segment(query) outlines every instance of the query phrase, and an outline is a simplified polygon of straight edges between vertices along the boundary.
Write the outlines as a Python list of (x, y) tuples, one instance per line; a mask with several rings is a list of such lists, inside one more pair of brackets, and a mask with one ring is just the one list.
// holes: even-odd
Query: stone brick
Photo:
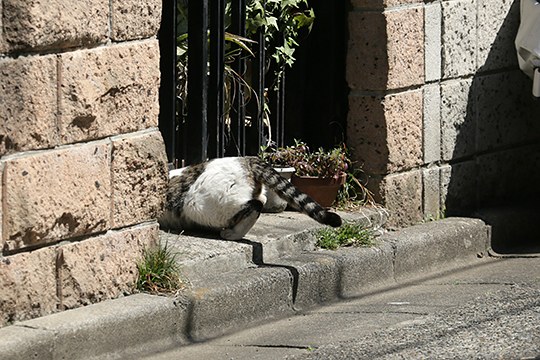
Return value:
[(377, 90), (386, 89), (388, 79), (389, 63), (388, 65), (387, 47), (386, 20), (384, 14), (376, 12), (350, 12), (348, 16), (349, 30), (349, 38), (346, 65), (346, 76), (349, 87), (353, 90)]
[(121, 41), (151, 37), (156, 35), (160, 25), (162, 9), (162, 0), (112, 0), (112, 31), (111, 38), (116, 41)]
[(472, 74), (476, 71), (476, 58), (477, 46), (476, 29), (477, 23), (476, 0), (461, 0), (457, 1), (442, 1), (442, 70), (444, 78), (450, 78)]
[(61, 74), (60, 106), (61, 112), (59, 126), (62, 143), (69, 143), (126, 133), (157, 126), (159, 109), (158, 94), (160, 77), (159, 62), (159, 49), (157, 40), (145, 41), (61, 54)]
[(520, 70), (475, 77), (472, 89), (476, 103), (477, 125), (477, 133), (478, 150), (482, 151), (500, 148), (504, 146), (513, 145), (537, 139), (540, 132), (540, 103), (533, 100), (531, 93), (531, 82)]
[(59, 247), (61, 265), (59, 271), (62, 293), (61, 303), (64, 308), (69, 309), (93, 303), (107, 299), (115, 298), (123, 294), (132, 293), (138, 275), (137, 264), (142, 258), (143, 248), (158, 244), (158, 226), (155, 222), (118, 231), (109, 231), (104, 235), (65, 245)]
[(412, 168), (422, 164), (422, 91), (415, 90), (407, 92), (389, 95), (385, 97), (364, 96), (350, 96), (350, 107), (348, 123), (348, 143), (353, 150), (353, 159), (363, 165), (363, 170), (370, 174), (384, 174)]
[[(4, 53), (8, 52), (8, 46), (6, 41), (5, 40), (3, 28), (3, 16), (0, 16), (0, 54), (4, 54)], [(0, 14), (3, 14), (3, 4), (1, 0), (0, 3)]]
[(472, 160), (454, 164), (442, 166), (440, 174), (441, 180), (441, 208), (445, 210), (446, 215), (450, 216), (467, 214), (471, 210), (476, 207), (477, 203), (476, 199), (477, 195), (476, 191), (477, 187), (477, 168), (475, 162)]
[(423, 8), (408, 8), (385, 13), (371, 12), (349, 12), (349, 39), (346, 74), (348, 83), (352, 90), (381, 90), (401, 88), (422, 84), (424, 80), (424, 53)]
[(114, 182), (113, 187), (113, 226), (117, 227), (135, 224), (157, 218), (163, 209), (166, 186), (168, 179), (167, 160), (163, 140), (158, 129), (145, 132), (113, 138), (112, 173)]
[(0, 156), (12, 152), (51, 147), (55, 145), (57, 141), (56, 110), (56, 60), (54, 56), (31, 56), (14, 59), (8, 59), (0, 60), (0, 116)]
[(421, 170), (415, 170), (408, 172), (388, 175), (384, 177), (374, 178), (367, 185), (373, 193), (376, 201), (382, 204), (389, 212), (389, 217), (386, 226), (393, 228), (403, 227), (420, 222), (423, 218), (422, 205), (422, 174)]
[(422, 170), (423, 187), (423, 214), (425, 219), (437, 219), (441, 218), (442, 214), (440, 203), (440, 169), (437, 167), (433, 167)]
[(88, 46), (106, 42), (108, 30), (109, 1), (82, 0), (78, 1), (66, 0), (52, 0), (48, 1), (32, 0), (23, 1), (17, 0), (3, 0), (3, 16), (4, 36), (11, 49), (25, 49), (29, 48), (33, 50), (66, 48), (80, 46)]
[(540, 197), (540, 191), (538, 185), (540, 182), (540, 145), (536, 144), (478, 156), (477, 162), (478, 166), (477, 186), (478, 190), (478, 202), (482, 207), (499, 205), (510, 203), (516, 203), (520, 201), (528, 202), (535, 201)]
[(435, 3), (426, 4), (424, 8), (425, 38), (425, 81), (427, 82), (439, 80), (441, 77), (441, 33), (442, 22), (441, 15), (441, 6), (439, 2), (433, 2)]
[(495, 2), (486, 0), (477, 0), (478, 4), (478, 24), (477, 31), (478, 41), (478, 56), (477, 60), (478, 68), (482, 71), (494, 70), (504, 68), (517, 67), (517, 58), (515, 51), (514, 41), (519, 25), (519, 1), (507, 0), (503, 0)]
[(3, 229), (3, 199), (3, 179), (4, 163), (0, 161), (0, 255), (2, 252), (2, 250), (4, 246)]
[(387, 24), (389, 73), (388, 71), (388, 88), (393, 89), (407, 87), (424, 83), (424, 18), (423, 7), (398, 10), (386, 13)]
[(441, 160), (441, 98), (440, 85), (438, 84), (424, 85), (423, 100), (424, 105), (423, 116), (423, 159), (425, 164)]
[(4, 167), (4, 227), (3, 231), (5, 246), (10, 250), (53, 242), (68, 238), (106, 230), (110, 226), (111, 207), (110, 142), (102, 141), (83, 145), (73, 146), (21, 156), (15, 155), (5, 159)]
[(410, 4), (422, 3), (424, 0), (351, 0), (351, 4), (353, 8), (357, 9), (361, 9), (363, 8), (371, 10), (375, 8), (380, 9), (384, 8), (388, 8), (401, 5)]
[(441, 84), (441, 125), (442, 157), (444, 160), (457, 159), (474, 153), (476, 147), (475, 140), (475, 118), (473, 112), (471, 88), (472, 81), (469, 79), (447, 81)]
[(50, 247), (29, 252), (8, 256), (0, 257), (0, 327), (10, 323), (45, 315), (56, 311), (58, 301), (56, 293), (55, 250)]

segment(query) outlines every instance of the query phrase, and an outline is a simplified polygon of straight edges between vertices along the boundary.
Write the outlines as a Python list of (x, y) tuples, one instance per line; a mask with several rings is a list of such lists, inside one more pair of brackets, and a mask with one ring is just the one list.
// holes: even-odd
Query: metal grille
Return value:
[[(239, 87), (229, 110), (230, 121), (226, 121), (225, 114), (224, 81), (225, 61), (225, 0), (204, 0), (188, 1), (188, 69), (187, 114), (183, 114), (176, 108), (176, 16), (177, 0), (164, 0), (162, 23), (159, 37), (161, 49), (162, 84), (160, 91), (160, 128), (164, 138), (170, 163), (175, 167), (201, 162), (209, 158), (228, 156), (255, 155), (270, 137), (279, 147), (284, 145), (284, 101), (285, 77), (280, 78), (278, 90), (270, 89), (270, 93), (265, 94), (266, 84), (269, 79), (265, 79), (265, 35), (261, 29), (255, 36), (252, 49), (255, 57), (249, 59), (249, 65), (245, 57), (237, 56), (232, 67), (233, 71), (244, 76), (249, 76), (254, 94), (247, 103), (242, 93), (243, 89)], [(245, 23), (246, 5), (245, 0), (231, 0), (231, 24), (227, 32), (245, 37), (246, 27)], [(269, 130), (263, 124), (265, 95), (270, 98), (269, 103), (272, 107)]]

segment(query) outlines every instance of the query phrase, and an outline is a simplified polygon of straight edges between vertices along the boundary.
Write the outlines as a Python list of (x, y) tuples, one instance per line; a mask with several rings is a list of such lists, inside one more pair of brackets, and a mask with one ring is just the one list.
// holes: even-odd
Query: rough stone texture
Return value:
[(407, 87), (424, 83), (424, 18), (423, 7), (419, 8), (405, 9), (386, 13), (388, 44), (387, 43), (389, 68), (388, 75), (388, 82), (387, 89), (393, 89)]
[(535, 203), (536, 199), (540, 198), (540, 192), (538, 185), (540, 182), (540, 145), (532, 145), (524, 147), (478, 156), (478, 202), (482, 207), (499, 205), (514, 202), (531, 202)]
[(104, 43), (107, 39), (108, 27), (109, 3), (105, 1), (82, 0), (78, 1), (66, 0), (52, 0), (48, 1), (32, 0), (23, 1), (17, 0), (3, 0), (3, 16), (4, 36), (11, 49), (29, 49), (33, 50), (50, 49), (60, 49), (78, 46), (86, 46)]
[(157, 244), (158, 234), (158, 226), (156, 222), (119, 231), (110, 231), (101, 236), (62, 246), (58, 250), (61, 255), (61, 266), (59, 270), (62, 291), (61, 304), (68, 309), (117, 297), (123, 294), (132, 292), (138, 275), (137, 263), (142, 258), (143, 248)]
[(56, 311), (58, 300), (56, 294), (55, 250), (51, 248), (45, 248), (30, 252), (3, 257), (0, 257), (0, 327), (12, 322), (40, 316)]
[(385, 89), (388, 81), (388, 74), (389, 68), (387, 51), (386, 46), (387, 39), (386, 26), (386, 20), (384, 14), (376, 12), (350, 12), (348, 16), (349, 38), (346, 64), (346, 76), (349, 87), (353, 90), (375, 90)]
[[(3, 28), (3, 16), (0, 16), (0, 54), (6, 53), (8, 50), (8, 46), (6, 41), (5, 40)], [(4, 2), (0, 1), (0, 14), (3, 14), (3, 3)]]
[(475, 118), (473, 114), (473, 106), (472, 95), (470, 94), (472, 81), (469, 78), (464, 80), (452, 80), (441, 83), (441, 124), (442, 158), (445, 160), (456, 159), (465, 156), (473, 154), (476, 147), (475, 140)]
[(241, 272), (217, 275), (205, 282), (205, 287), (195, 289), (193, 296), (193, 305), (190, 320), (191, 340), (196, 341), (203, 341), (220, 335), (224, 333), (240, 329), (256, 321), (264, 321), (281, 316), (293, 314), (291, 272), (285, 268), (277, 267), (263, 267), (256, 269), (247, 269)]
[(168, 177), (167, 159), (161, 133), (157, 130), (120, 137), (113, 138), (112, 166), (113, 186), (113, 227), (125, 226), (157, 218), (163, 209), (164, 199)]
[(111, 205), (110, 146), (107, 140), (83, 145), (73, 146), (21, 156), (13, 156), (5, 160), (4, 179), (4, 240), (9, 250), (17, 249), (106, 230), (110, 226)]
[(160, 76), (159, 67), (159, 51), (157, 39), (148, 41), (124, 44), (95, 49), (61, 54), (61, 76), (60, 105), (61, 111), (59, 126), (62, 143), (71, 143), (130, 132), (157, 126), (159, 109), (158, 94)]
[(424, 85), (423, 100), (424, 105), (423, 114), (423, 159), (426, 164), (441, 160), (441, 93), (440, 84)]
[(476, 53), (477, 49), (476, 28), (476, 0), (461, 0), (457, 1), (443, 1), (442, 4), (442, 69), (444, 79), (472, 74), (476, 71)]
[(351, 4), (353, 8), (361, 9), (364, 8), (370, 9), (377, 8), (385, 8), (397, 6), (401, 5), (410, 4), (422, 3), (422, 0), (351, 0)]
[(157, 34), (160, 25), (162, 9), (162, 0), (148, 0), (144, 1), (136, 0), (112, 0), (112, 31), (111, 38), (116, 41), (121, 41), (151, 37)]
[(375, 178), (367, 185), (373, 193), (376, 201), (382, 203), (389, 212), (389, 217), (386, 225), (390, 228), (402, 227), (420, 222), (423, 218), (422, 206), (423, 202), (422, 195), (422, 174), (421, 170), (414, 170), (409, 172), (389, 175), (378, 179)]
[(0, 161), (0, 260), (1, 258), (2, 250), (4, 246), (3, 229), (3, 179), (4, 163)]
[(56, 116), (56, 58), (52, 56), (38, 56), (20, 57), (14, 60), (10, 59), (0, 60), (0, 112), (0, 156), (9, 153), (26, 150), (51, 147), (57, 143)]
[(477, 187), (478, 171), (475, 160), (462, 162), (451, 165), (443, 165), (440, 172), (441, 182), (441, 209), (445, 210), (445, 214), (448, 216), (463, 214), (474, 208), (477, 204)]
[[(184, 330), (188, 326), (187, 322), (189, 313), (186, 309), (188, 302), (180, 296), (175, 298), (142, 294), (137, 294), (119, 299), (111, 300), (69, 311), (27, 321), (22, 324), (27, 330), (46, 329), (57, 341), (48, 342), (50, 357), (46, 357), (41, 354), (34, 359), (68, 359), (72, 360), (103, 359), (136, 359), (141, 358), (143, 354), (149, 354), (149, 348), (157, 352), (188, 344)], [(27, 334), (21, 334), (21, 338), (30, 340), (29, 344), (36, 345)], [(23, 357), (16, 359), (30, 359)]]
[(298, 278), (298, 285), (294, 294), (294, 304), (295, 310), (303, 310), (335, 300), (339, 292), (341, 279), (338, 264), (335, 258), (311, 252), (302, 254), (299, 256), (290, 256), (277, 260), (277, 265), (287, 266), (296, 269)]
[(0, 328), (0, 353), (5, 360), (33, 359), (48, 360), (54, 360), (52, 353), (53, 344), (56, 336), (53, 332), (47, 330), (17, 326), (10, 326), (8, 327)]
[(489, 238), (485, 223), (479, 219), (459, 218), (450, 218), (438, 221), (436, 224), (428, 223), (409, 227), (398, 232), (383, 235), (381, 239), (392, 241), (395, 247), (395, 255), (394, 270), (396, 279), (410, 279), (411, 275), (426, 273), (450, 264), (455, 261), (464, 261), (478, 258), (478, 254), (486, 254)]
[(517, 66), (517, 57), (515, 54), (514, 40), (519, 26), (519, 5), (520, 1), (508, 0), (503, 0), (495, 2), (487, 0), (477, 0), (478, 4), (478, 48), (477, 61), (479, 70), (484, 71)]
[(354, 159), (363, 165), (363, 170), (370, 174), (384, 174), (412, 168), (422, 163), (422, 91), (417, 90), (381, 97), (368, 96), (364, 97), (349, 97), (350, 107), (348, 123), (348, 142), (353, 150)]
[(521, 143), (530, 140), (537, 139), (540, 131), (540, 103), (534, 100), (531, 95), (531, 82), (520, 70), (475, 77), (472, 89), (475, 95), (475, 100), (477, 119), (477, 134), (478, 150), (483, 151)]
[(377, 240), (377, 246), (366, 248), (356, 248), (340, 249), (335, 252), (339, 255), (338, 261), (341, 267), (340, 272), (340, 297), (345, 298), (349, 298), (356, 297), (371, 291), (375, 288), (392, 284), (395, 279), (393, 270), (394, 254), (392, 247), (389, 243)]
[(413, 8), (385, 13), (371, 12), (349, 12), (349, 39), (346, 74), (348, 83), (352, 90), (383, 90), (407, 87), (424, 83), (424, 43), (423, 20), (423, 8)]
[(443, 214), (441, 210), (440, 197), (440, 168), (436, 167), (428, 168), (422, 170), (423, 188), (423, 212), (425, 220), (435, 220), (441, 218)]
[(427, 82), (439, 80), (441, 77), (441, 29), (442, 25), (441, 12), (441, 6), (439, 2), (425, 4), (424, 10), (425, 44), (425, 81)]

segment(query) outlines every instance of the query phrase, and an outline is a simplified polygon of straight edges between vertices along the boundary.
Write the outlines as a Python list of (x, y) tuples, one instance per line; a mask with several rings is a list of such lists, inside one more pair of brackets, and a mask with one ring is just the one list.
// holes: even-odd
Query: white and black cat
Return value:
[(199, 229), (205, 229), (219, 232), (222, 238), (230, 240), (237, 240), (243, 238), (256, 222), (266, 201), (266, 187), (273, 190), (293, 207), (305, 213), (320, 223), (336, 227), (340, 226), (342, 222), (340, 216), (325, 209), (307, 195), (301, 192), (288, 181), (283, 178), (268, 164), (256, 157), (230, 157), (211, 160), (203, 163), (171, 171), (166, 198), (165, 212), (159, 221), (163, 228), (176, 230)]

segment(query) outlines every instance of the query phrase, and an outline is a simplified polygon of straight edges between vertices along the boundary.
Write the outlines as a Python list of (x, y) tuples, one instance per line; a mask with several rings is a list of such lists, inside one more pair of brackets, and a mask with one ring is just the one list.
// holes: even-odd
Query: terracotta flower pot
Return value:
[(291, 181), (299, 190), (305, 193), (324, 207), (330, 207), (336, 199), (339, 188), (346, 182), (346, 173), (344, 173), (337, 178), (324, 178), (305, 176), (298, 176), (293, 174)]

